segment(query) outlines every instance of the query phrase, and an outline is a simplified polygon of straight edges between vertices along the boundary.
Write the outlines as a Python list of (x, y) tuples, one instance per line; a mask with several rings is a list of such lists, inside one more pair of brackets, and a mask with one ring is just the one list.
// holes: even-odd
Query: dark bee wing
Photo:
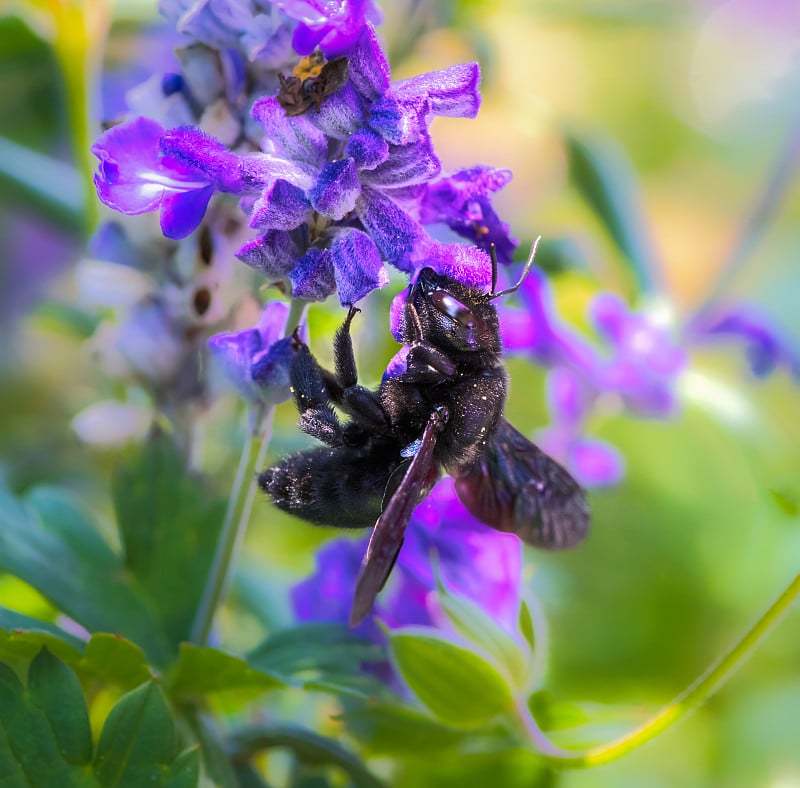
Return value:
[(475, 517), (498, 530), (515, 533), (524, 541), (539, 548), (554, 550), (573, 547), (583, 540), (587, 534), (590, 516), (585, 496), (579, 485), (566, 470), (515, 429), (507, 420), (501, 419), (497, 429), (480, 458), (468, 472), (455, 480), (455, 488), (460, 500)]
[(358, 576), (350, 618), (350, 626), (357, 626), (370, 613), (376, 597), (388, 579), (403, 543), (405, 531), (416, 506), (429, 492), (439, 475), (438, 469), (433, 457), (437, 434), (441, 429), (441, 419), (435, 413), (427, 423), (415, 455), (403, 477), (376, 523)]

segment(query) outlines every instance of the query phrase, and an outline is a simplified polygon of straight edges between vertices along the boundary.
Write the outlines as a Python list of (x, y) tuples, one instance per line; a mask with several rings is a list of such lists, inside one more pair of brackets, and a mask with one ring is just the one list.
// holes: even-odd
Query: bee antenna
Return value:
[(496, 290), (498, 271), (498, 262), (495, 242), (492, 242), (489, 249), (490, 259), (491, 257), (492, 273), (491, 289), (490, 294), (493, 298)]
[(538, 236), (534, 242), (527, 261), (516, 284), (511, 287), (499, 292), (495, 292), (495, 280), (497, 271), (496, 260), (496, 253), (494, 250), (494, 245), (492, 245), (493, 276), (493, 282), (492, 291), (488, 299), (490, 301), (500, 297), (514, 293), (519, 289), (527, 277), (533, 264), (542, 236)]

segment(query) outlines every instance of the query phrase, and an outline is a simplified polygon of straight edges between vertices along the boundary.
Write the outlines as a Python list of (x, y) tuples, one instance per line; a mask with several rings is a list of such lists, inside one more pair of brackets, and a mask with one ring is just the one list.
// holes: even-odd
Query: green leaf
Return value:
[(565, 135), (569, 159), (570, 179), (604, 226), (617, 247), (629, 263), (641, 290), (653, 290), (658, 280), (658, 267), (649, 237), (646, 232), (646, 223), (637, 193), (636, 181), (628, 161), (622, 152), (609, 141), (602, 141), (577, 134), (573, 131)]
[(165, 788), (194, 788), (199, 783), (200, 767), (200, 747), (196, 745), (188, 748), (178, 755), (168, 771), (165, 784)]
[[(66, 760), (56, 737), (56, 727), (62, 720), (50, 720), (44, 710), (35, 704), (17, 676), (8, 666), (0, 663), (0, 774), (3, 778), (3, 786), (11, 788), (71, 788), (86, 784), (79, 780), (83, 770)], [(63, 679), (63, 675), (50, 677), (54, 683)], [(71, 687), (64, 687), (66, 695), (71, 696)], [(76, 751), (72, 748), (69, 755), (76, 756)], [(71, 745), (78, 741), (77, 736)]]
[(79, 675), (96, 678), (106, 683), (111, 683), (125, 690), (129, 690), (152, 678), (152, 671), (142, 650), (138, 645), (117, 635), (105, 633), (98, 633), (93, 635), (86, 645), (84, 656), (75, 666)]
[(32, 491), (25, 503), (0, 490), (0, 568), (20, 578), (35, 588), (61, 610), (90, 631), (118, 632), (142, 645), (153, 660), (165, 658), (166, 645), (144, 600), (127, 582), (120, 559), (102, 538), (90, 519), (68, 494), (53, 488), (42, 487)]
[(333, 740), (298, 726), (280, 726), (252, 725), (232, 733), (230, 739), (233, 761), (247, 762), (262, 750), (274, 748), (285, 748), (290, 750), (298, 761), (304, 764), (316, 766), (335, 766), (343, 770), (359, 788), (381, 788), (382, 784), (367, 769), (357, 756)]
[(800, 514), (800, 504), (795, 495), (785, 493), (774, 489), (768, 490), (776, 505), (788, 516), (794, 518)]
[(527, 602), (523, 599), (521, 602), (518, 621), (519, 630), (528, 644), (531, 653), (533, 653), (536, 644), (535, 629), (530, 608)]
[(149, 681), (122, 697), (110, 713), (101, 732), (94, 764), (94, 774), (101, 785), (125, 788), (132, 786), (159, 785), (166, 770), (176, 756), (176, 739), (174, 723), (168, 705), (161, 689), (155, 681)]
[(74, 764), (88, 764), (92, 756), (92, 740), (88, 713), (80, 683), (74, 672), (43, 647), (30, 664), (28, 676), (28, 696), (30, 704), (40, 709), (48, 720), (63, 759)]
[(524, 646), (518, 643), (479, 606), (471, 600), (451, 593), (439, 585), (439, 598), (441, 607), (458, 633), (480, 649), (503, 671), (516, 687), (521, 688), (525, 687), (529, 679), (529, 666), (530, 652), (523, 652)]
[(131, 462), (117, 471), (112, 484), (114, 506), (124, 546), (126, 567), (134, 574), (138, 586), (148, 598), (174, 653), (181, 641), (189, 639), (192, 622), (211, 563), (225, 508), (225, 501), (209, 499), (207, 485), (201, 478), (188, 475), (183, 458), (169, 437), (161, 433), (154, 433)]
[(344, 718), (348, 726), (371, 754), (391, 756), (424, 756), (454, 747), (464, 740), (466, 733), (462, 730), (443, 726), (418, 710), (409, 707), (392, 704), (373, 704), (345, 713)]
[(389, 633), (393, 659), (400, 675), (421, 702), (441, 721), (455, 727), (468, 729), (483, 726), (500, 714), (511, 709), (513, 705), (511, 691), (501, 674), (488, 662), (477, 654), (437, 635), (429, 634), (430, 630), (407, 628)]
[(72, 646), (76, 649), (81, 649), (85, 643), (81, 639), (69, 633), (52, 623), (28, 616), (6, 608), (0, 607), (0, 630), (5, 630), (9, 635), (17, 630), (34, 631), (50, 635)]
[(314, 677), (323, 680), (327, 677), (339, 677), (360, 672), (360, 663), (385, 661), (386, 655), (381, 647), (362, 639), (355, 637), (347, 627), (337, 624), (310, 624), (279, 631), (272, 634), (248, 656), (248, 663), (252, 666), (268, 672), (288, 677), (303, 676)]
[(251, 668), (245, 660), (211, 647), (199, 647), (185, 643), (180, 646), (178, 661), (170, 675), (169, 692), (173, 697), (182, 699), (205, 695), (215, 692), (239, 690), (247, 690), (258, 692), (287, 686), (284, 681), (269, 673), (262, 670)]
[(96, 680), (128, 690), (151, 678), (152, 672), (141, 649), (135, 644), (117, 635), (102, 633), (93, 635), (87, 643), (52, 626), (45, 630), (46, 624), (23, 616), (16, 617), (4, 615), (10, 612), (0, 609), (5, 623), (25, 624), (26, 629), (0, 630), (0, 659), (8, 661), (18, 660), (28, 662), (40, 651), (43, 646), (72, 668), (84, 680)]

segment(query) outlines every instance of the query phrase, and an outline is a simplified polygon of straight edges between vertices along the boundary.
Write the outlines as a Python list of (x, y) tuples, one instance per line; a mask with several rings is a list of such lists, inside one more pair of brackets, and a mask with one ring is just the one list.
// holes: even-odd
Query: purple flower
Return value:
[(328, 59), (345, 54), (352, 48), (362, 28), (367, 24), (378, 25), (382, 20), (382, 12), (372, 0), (273, 0), (273, 5), (280, 9), (287, 15), (299, 23), (294, 32), (293, 45), (298, 54), (308, 55), (318, 47)]
[[(368, 638), (379, 639), (375, 618), (394, 628), (412, 625), (436, 625), (444, 622), (435, 603), (437, 584), (436, 572), (449, 592), (467, 598), (480, 605), (488, 614), (511, 634), (516, 633), (521, 597), (521, 542), (514, 535), (498, 533), (471, 516), (457, 498), (452, 479), (447, 478), (440, 481), (431, 493), (416, 509), (407, 530), (405, 541), (389, 583), (377, 600), (374, 610), (357, 631)], [(292, 601), (298, 619), (306, 621), (346, 622), (349, 616), (355, 580), (368, 540), (336, 539), (318, 553), (316, 573), (293, 588)]]
[(642, 416), (667, 417), (673, 415), (677, 406), (675, 388), (677, 377), (686, 364), (686, 353), (671, 340), (668, 329), (661, 325), (652, 314), (631, 312), (619, 297), (611, 294), (599, 294), (591, 304), (591, 317), (598, 333), (608, 343), (608, 357), (603, 359), (595, 371), (597, 385), (600, 390), (618, 394), (630, 410)]
[(276, 4), (263, 4), (249, 0), (160, 0), (159, 10), (176, 28), (180, 34), (219, 50), (241, 50), (249, 60), (277, 67), (286, 63), (291, 53), (291, 42), (296, 23), (280, 10)]
[(297, 341), (293, 336), (283, 337), (289, 314), (289, 304), (273, 300), (265, 305), (258, 326), (241, 331), (217, 334), (208, 339), (208, 346), (212, 354), (221, 364), (227, 378), (245, 398), (254, 403), (279, 403), (289, 398), (289, 368), (296, 351)]
[(696, 341), (729, 338), (743, 342), (746, 356), (753, 374), (759, 378), (766, 377), (780, 367), (785, 367), (795, 380), (800, 380), (800, 351), (783, 337), (769, 319), (752, 309), (741, 308), (715, 321), (702, 332), (695, 331), (692, 338)]
[(167, 237), (177, 239), (185, 237), (195, 229), (203, 219), (209, 201), (214, 191), (238, 192), (243, 188), (239, 172), (238, 158), (221, 144), (194, 128), (180, 128), (167, 132), (157, 122), (140, 117), (111, 128), (101, 136), (91, 150), (100, 161), (95, 183), (99, 197), (104, 204), (124, 214), (139, 214), (160, 209), (162, 230)]
[(512, 178), (511, 171), (491, 168), (486, 166), (477, 166), (426, 184), (420, 200), (420, 221), (424, 224), (444, 223), (461, 236), (465, 237), (487, 252), (494, 244), (499, 262), (509, 264), (517, 241), (509, 235), (509, 227), (499, 219), (490, 202), (489, 195), (505, 186)]
[(687, 363), (685, 352), (673, 341), (670, 330), (650, 311), (635, 313), (617, 296), (605, 293), (596, 296), (590, 307), (590, 317), (601, 343), (593, 344), (565, 324), (557, 316), (549, 286), (543, 274), (534, 268), (519, 292), (526, 309), (501, 307), (501, 324), (505, 348), (530, 356), (536, 362), (550, 368), (548, 376), (548, 405), (553, 423), (536, 436), (542, 448), (567, 466), (584, 486), (615, 484), (623, 475), (624, 465), (621, 455), (607, 443), (585, 437), (586, 424), (599, 402), (614, 396), (630, 412), (643, 417), (666, 418), (674, 414), (678, 406), (676, 390), (678, 378)]

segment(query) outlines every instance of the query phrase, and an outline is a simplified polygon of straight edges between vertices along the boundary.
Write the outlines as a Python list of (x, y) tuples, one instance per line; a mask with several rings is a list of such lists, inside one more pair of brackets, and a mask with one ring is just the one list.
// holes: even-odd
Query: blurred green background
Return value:
[[(583, 329), (585, 304), (598, 289), (618, 292), (637, 303), (620, 255), (568, 179), (565, 128), (615, 141), (629, 158), (639, 184), (642, 220), (660, 261), (663, 289), (680, 326), (709, 296), (755, 303), (800, 347), (800, 265), (800, 189), (792, 183), (759, 242), (733, 276), (724, 266), (788, 139), (800, 148), (800, 6), (792, 0), (563, 0), (470, 0), (458, 3), (392, 4), (383, 27), (397, 78), (477, 57), (483, 68), (483, 105), (476, 121), (440, 119), (432, 126), (437, 150), (449, 169), (483, 163), (513, 169), (514, 179), (495, 204), (525, 248), (535, 236), (575, 239), (583, 267), (552, 276), (563, 317)], [(545, 687), (559, 700), (586, 704), (597, 724), (581, 730), (584, 744), (604, 741), (643, 720), (692, 681), (753, 621), (800, 567), (799, 479), (800, 405), (797, 385), (783, 370), (761, 382), (751, 376), (742, 353), (729, 346), (693, 350), (681, 417), (665, 423), (620, 416), (612, 404), (592, 423), (592, 433), (620, 447), (629, 471), (620, 486), (591, 494), (595, 527), (590, 541), (574, 553), (552, 556), (526, 552), (528, 576), (549, 624), (549, 670)], [(122, 449), (97, 450), (82, 445), (69, 426), (74, 415), (92, 402), (121, 392), (95, 368), (86, 343), (98, 316), (77, 305), (72, 271), (82, 252), (92, 211), (82, 210), (87, 154), (75, 135), (97, 133), (102, 112), (96, 100), (90, 125), (78, 123), (81, 68), (65, 74), (51, 22), (70, 10), (92, 30), (103, 32), (107, 8), (88, 2), (21, 5), (0, 20), (0, 325), (0, 481), (20, 492), (41, 479), (72, 487), (98, 512), (108, 512), (107, 478)], [(733, 680), (712, 701), (663, 736), (617, 763), (557, 778), (568, 788), (647, 786), (800, 787), (800, 614), (795, 607)], [(329, 536), (257, 505), (249, 535), (248, 562), (279, 581), (302, 575), (313, 566), (313, 547)], [(105, 58), (124, 86), (148, 76), (140, 53), (158, 21), (154, 1), (114, 5)], [(229, 487), (239, 435), (231, 431), (233, 402), (224, 400), (210, 414), (203, 467), (214, 475), (223, 494)], [(514, 358), (509, 418), (528, 434), (546, 421), (542, 371)], [(431, 765), (439, 784), (524, 784), (511, 755)], [(356, 340), (367, 383), (375, 383), (395, 347), (386, 331), (362, 329)], [(10, 607), (46, 617), (46, 605), (17, 582), (0, 576), (0, 601)], [(311, 309), (312, 343), (322, 359), (340, 313), (329, 304)], [(291, 404), (279, 408), (274, 455), (297, 443)], [(370, 297), (362, 326), (381, 326), (395, 288)], [(100, 96), (94, 49), (87, 58), (90, 92)], [(24, 146), (30, 161), (8, 143)]]

